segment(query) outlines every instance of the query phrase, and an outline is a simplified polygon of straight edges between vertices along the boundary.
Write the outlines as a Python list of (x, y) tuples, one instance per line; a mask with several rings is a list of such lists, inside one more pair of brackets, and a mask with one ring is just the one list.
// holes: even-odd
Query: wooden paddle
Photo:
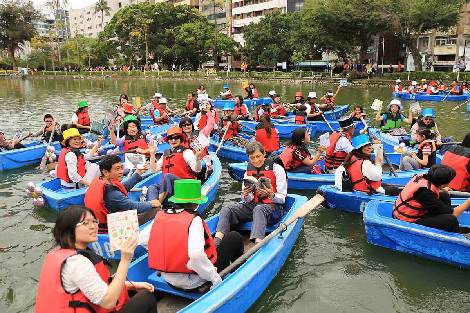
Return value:
[(231, 125), (231, 121), (229, 121), (226, 126), (226, 129), (222, 137), (221, 138), (220, 142), (217, 149), (216, 148), (215, 155), (217, 155), (222, 146), (222, 145), (225, 140), (226, 139), (224, 139)]
[[(251, 256), (261, 248), (264, 246), (272, 239), (280, 233), (286, 230), (288, 225), (294, 223), (297, 219), (305, 217), (309, 213), (322, 204), (325, 199), (322, 195), (317, 194), (297, 209), (293, 216), (283, 223), (262, 240), (256, 244), (247, 251), (233, 262), (226, 268), (219, 273), (222, 278), (224, 277), (234, 270), (243, 263)], [(206, 283), (198, 289), (200, 292), (204, 292), (208, 291), (210, 287), (210, 283)]]
[(44, 155), (41, 160), (40, 166), (40, 170), (44, 170), (46, 167), (47, 157), (48, 151), (47, 149), (51, 142), (54, 136), (56, 123), (54, 123), (52, 127), (52, 129), (50, 137), (48, 143), (46, 147), (46, 150)]
[(450, 90), (441, 101), (446, 101), (444, 100), (448, 97), (452, 90)]
[(322, 113), (321, 111), (321, 115), (324, 120), (332, 132), (336, 132), (335, 131), (332, 127), (330, 123), (328, 121), (324, 115), (323, 111)]
[(33, 135), (30, 131), (29, 133), (18, 140), (18, 144), (19, 143), (28, 138), (32, 136)]
[(464, 102), (453, 108), (452, 107), (452, 111), (454, 111), (461, 107), (462, 106), (470, 102), (470, 98), (469, 100), (467, 100)]

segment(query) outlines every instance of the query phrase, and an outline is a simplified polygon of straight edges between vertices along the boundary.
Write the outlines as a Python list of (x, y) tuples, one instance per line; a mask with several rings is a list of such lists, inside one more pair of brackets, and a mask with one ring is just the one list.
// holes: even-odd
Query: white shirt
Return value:
[[(285, 199), (287, 195), (287, 176), (285, 171), (283, 167), (278, 164), (273, 164), (273, 171), (276, 177), (276, 190), (275, 195), (272, 200), (273, 203), (278, 204), (285, 204)], [(254, 194), (250, 192), (246, 197), (242, 197), (242, 200), (246, 203), (252, 202), (254, 198)], [(244, 178), (248, 177), (245, 171)], [(242, 191), (244, 188), (244, 184), (242, 184)]]
[[(67, 168), (67, 172), (69, 177), (71, 181), (72, 182), (68, 183), (63, 180), (61, 180), (61, 184), (64, 186), (74, 188), (78, 182), (84, 178), (78, 174), (77, 163), (78, 165), (78, 160), (76, 155), (74, 152), (70, 151), (65, 156), (65, 161)], [(86, 161), (86, 159), (90, 156), (88, 154), (84, 156)]]
[(334, 151), (335, 152), (343, 151), (344, 152), (349, 153), (354, 149), (350, 141), (344, 136), (343, 136), (339, 138), (336, 144)]
[(381, 167), (374, 164), (369, 160), (364, 160), (362, 164), (362, 174), (367, 178), (370, 180), (375, 181), (381, 181), (382, 173), (382, 169)]
[[(195, 173), (202, 171), (200, 170), (202, 169), (197, 167), (197, 159), (194, 153), (191, 149), (185, 149), (183, 153), (183, 157), (185, 161), (189, 166), (193, 172), (197, 172)], [(156, 171), (161, 171), (163, 163), (163, 160), (164, 156), (162, 156), (157, 162), (156, 167)]]
[(83, 255), (78, 254), (67, 258), (61, 272), (61, 277), (64, 289), (70, 293), (74, 293), (80, 290), (93, 304), (99, 304), (107, 292), (108, 286), (100, 277), (91, 261)]
[(76, 113), (74, 113), (72, 114), (71, 123), (74, 124), (78, 124), (78, 117)]
[[(162, 272), (162, 277), (169, 283), (174, 286), (185, 289), (193, 289), (198, 287), (207, 281), (210, 281), (214, 285), (218, 283), (222, 280), (216, 269), (207, 256), (204, 250), (205, 241), (204, 234), (204, 230), (201, 217), (197, 216), (192, 220), (188, 235), (188, 252), (189, 260), (187, 264), (188, 269), (193, 271), (197, 274), (179, 273), (166, 273)], [(140, 232), (138, 244), (143, 246), (148, 249), (148, 242), (153, 222)]]

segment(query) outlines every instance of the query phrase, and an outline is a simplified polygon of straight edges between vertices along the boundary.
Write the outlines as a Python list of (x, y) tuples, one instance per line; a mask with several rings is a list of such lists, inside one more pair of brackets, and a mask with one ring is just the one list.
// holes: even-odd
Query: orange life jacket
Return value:
[[(260, 106), (256, 107), (255, 112), (255, 121), (259, 121), (260, 116), (258, 112), (262, 107), (262, 105), (258, 105)], [(268, 112), (263, 110), (263, 115), (267, 115), (267, 116), (271, 117), (271, 112)]]
[(186, 149), (180, 146), (172, 150), (170, 149), (165, 150), (163, 156), (162, 173), (165, 174), (171, 173), (181, 179), (195, 179), (196, 177), (195, 173), (191, 169), (184, 159), (183, 153)]
[[(201, 118), (199, 120), (198, 125), (198, 129), (201, 130), (207, 125), (207, 123), (208, 119), (207, 114), (201, 114)], [(214, 110), (213, 112), (212, 110), (212, 114), (214, 114), (214, 122), (218, 125), (220, 121), (219, 115), (218, 112)]]
[(415, 193), (421, 188), (425, 188), (430, 189), (439, 199), (439, 189), (433, 185), (421, 175), (415, 175), (407, 184), (401, 192), (394, 204), (393, 216), (397, 219), (409, 222), (415, 222), (422, 217), (426, 215), (428, 211), (421, 203), (417, 202), (414, 198)]
[[(276, 183), (276, 177), (273, 168), (276, 159), (270, 158), (265, 160), (265, 163), (259, 168), (254, 167), (251, 163), (248, 163), (246, 174), (248, 176), (252, 176), (258, 179), (261, 177), (265, 177), (270, 179), (272, 187), (272, 191), (275, 193), (277, 192)], [(259, 199), (257, 194), (255, 191), (254, 198), (254, 203), (263, 203), (267, 204), (272, 203), (272, 199), (268, 198), (263, 199)]]
[(80, 176), (84, 176), (86, 172), (85, 166), (86, 162), (84, 158), (84, 155), (80, 153), (79, 149), (63, 148), (62, 149), (59, 155), (56, 173), (57, 177), (58, 178), (68, 183), (72, 182), (71, 181), (68, 175), (68, 171), (66, 162), (65, 161), (65, 157), (68, 152), (72, 152), (76, 154), (77, 158), (77, 172)]
[(381, 181), (374, 181), (370, 180), (366, 177), (364, 175), (362, 171), (362, 167), (364, 160), (356, 158), (357, 157), (352, 157), (352, 162), (348, 169), (348, 173), (349, 173), (354, 190), (365, 192), (370, 194), (375, 193), (378, 188), (381, 187)]
[[(238, 136), (238, 132), (239, 126), (240, 125), (238, 121), (232, 121), (231, 124), (228, 129), (226, 134), (225, 135), (224, 140), (227, 140), (233, 137), (234, 137)], [(226, 126), (230, 120), (224, 118), (223, 121), (223, 127), (227, 127)]]
[[(156, 215), (150, 234), (148, 245), (148, 266), (153, 269), (168, 273), (193, 273), (195, 272), (187, 268), (187, 264), (189, 260), (188, 250), (189, 228), (195, 216), (195, 215), (184, 210), (178, 213), (174, 211), (166, 210), (161, 210)], [(204, 235), (205, 239), (204, 250), (211, 263), (215, 264), (217, 257), (217, 250), (209, 229), (205, 221), (203, 219)]]
[(192, 109), (196, 108), (196, 104), (194, 99), (190, 101), (188, 101), (186, 102), (185, 109), (187, 111), (194, 110)]
[(295, 116), (294, 120), (295, 124), (306, 124), (307, 122), (307, 114), (306, 110), (300, 110), (296, 109), (295, 112)]
[(327, 104), (327, 108), (325, 109), (324, 110), (324, 111), (331, 110), (333, 111), (334, 109), (335, 102), (335, 98), (333, 97), (325, 97), (324, 100), (324, 104)]
[(260, 128), (256, 127), (255, 137), (256, 141), (260, 142), (263, 146), (265, 150), (265, 151), (270, 153), (276, 151), (280, 148), (279, 137), (277, 132), (273, 126), (271, 129), (271, 134), (269, 137), (265, 128)]
[(124, 185), (119, 181), (112, 180), (112, 181), (103, 180), (102, 178), (98, 177), (92, 181), (85, 194), (84, 200), (84, 204), (87, 208), (91, 209), (94, 213), (99, 222), (99, 232), (103, 233), (107, 233), (107, 215), (111, 212), (106, 208), (104, 199), (105, 195), (105, 187), (111, 184), (120, 191), (127, 197), (128, 196), (128, 192)]
[(248, 115), (248, 111), (245, 105), (243, 104), (242, 104), (239, 106), (235, 105), (234, 109), (234, 113), (238, 116), (244, 116)]
[(276, 109), (275, 111), (271, 113), (271, 117), (275, 117), (284, 116), (286, 115), (286, 111), (282, 104), (278, 103), (273, 103), (272, 106), (275, 110)]
[[(135, 149), (139, 148), (144, 150), (148, 149), (148, 145), (147, 143), (144, 135), (140, 134), (135, 138), (128, 135), (125, 136), (123, 147), (124, 152)], [(148, 158), (151, 156), (148, 154), (146, 154), (146, 157)]]
[(111, 280), (110, 271), (103, 258), (89, 250), (59, 249), (55, 249), (47, 254), (40, 275), (35, 307), (35, 313), (103, 313), (119, 311), (125, 304), (129, 298), (126, 287), (124, 286), (115, 308), (110, 311), (90, 302), (80, 290), (73, 294), (66, 292), (63, 287), (61, 276), (61, 270), (67, 258), (75, 255), (80, 254), (88, 258), (94, 265), (97, 272), (103, 281), (110, 285)]
[(470, 160), (470, 149), (459, 145), (451, 146), (445, 153), (442, 160), (441, 164), (449, 166), (453, 168), (456, 172), (456, 177), (449, 183), (449, 187), (454, 190), (468, 192), (470, 191), (470, 174), (468, 171), (468, 167)]
[(91, 124), (90, 117), (88, 111), (84, 112), (85, 111), (77, 111), (76, 114), (78, 118), (78, 124), (82, 125), (83, 126), (90, 126)]
[(348, 133), (338, 132), (333, 132), (330, 136), (329, 138), (330, 144), (326, 151), (325, 161), (325, 165), (327, 169), (332, 170), (338, 168), (344, 161), (347, 155), (347, 153), (343, 151), (340, 151), (334, 152), (337, 143), (340, 138), (344, 136), (350, 141), (351, 141), (351, 137)]
[(298, 147), (294, 145), (288, 145), (284, 150), (279, 157), (284, 165), (284, 166), (287, 171), (298, 168), (299, 167), (303, 165), (303, 163), (301, 160), (294, 158), (294, 154)]
[(153, 106), (153, 109), (150, 110), (151, 116), (154, 122), (154, 124), (160, 125), (168, 123), (169, 119), (168, 115), (164, 118), (163, 118), (159, 121), (157, 121), (155, 115), (155, 111), (157, 111), (160, 113), (160, 117), (163, 117), (165, 113), (168, 114), (168, 109), (166, 108), (162, 108), (158, 103), (154, 102), (152, 102)]

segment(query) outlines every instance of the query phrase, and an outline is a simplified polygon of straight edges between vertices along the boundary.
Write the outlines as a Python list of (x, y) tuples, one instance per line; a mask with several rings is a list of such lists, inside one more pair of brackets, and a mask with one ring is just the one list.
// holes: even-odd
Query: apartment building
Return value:
[(431, 61), (434, 70), (450, 71), (454, 69), (457, 64), (460, 68), (470, 70), (470, 4), (467, 3), (462, 6), (459, 22), (457, 26), (452, 28), (445, 32), (435, 30), (422, 34), (417, 41), (417, 45), (419, 50), (427, 60)]
[(154, 3), (154, 0), (107, 0), (110, 10), (109, 15), (104, 15), (103, 23), (102, 25), (101, 12), (95, 12), (95, 5), (93, 4), (83, 8), (70, 10), (69, 26), (72, 37), (78, 35), (82, 35), (88, 37), (97, 37), (99, 33), (112, 18), (117, 11), (121, 8), (130, 5), (145, 2), (149, 2)]
[(246, 44), (243, 37), (243, 29), (246, 25), (259, 22), (261, 18), (267, 14), (275, 11), (286, 12), (301, 11), (303, 7), (304, 0), (232, 0), (232, 13), (231, 15), (233, 20), (232, 27), (233, 38), (242, 45)]

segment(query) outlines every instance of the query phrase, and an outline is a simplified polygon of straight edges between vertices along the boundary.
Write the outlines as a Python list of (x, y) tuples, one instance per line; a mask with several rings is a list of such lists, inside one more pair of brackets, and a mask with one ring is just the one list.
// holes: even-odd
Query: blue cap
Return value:
[(372, 143), (370, 140), (369, 136), (366, 134), (361, 134), (352, 138), (352, 144), (355, 150), (357, 150), (364, 146)]
[(271, 105), (273, 102), (272, 98), (268, 97), (264, 97), (262, 100), (262, 105)]
[(425, 117), (430, 117), (435, 118), (435, 112), (433, 108), (423, 108), (421, 112), (422, 116)]
[(223, 88), (225, 89), (229, 89), (230, 88), (229, 84), (224, 84)]
[(234, 110), (235, 102), (236, 101), (230, 100), (226, 101), (224, 101), (223, 111), (230, 110)]

